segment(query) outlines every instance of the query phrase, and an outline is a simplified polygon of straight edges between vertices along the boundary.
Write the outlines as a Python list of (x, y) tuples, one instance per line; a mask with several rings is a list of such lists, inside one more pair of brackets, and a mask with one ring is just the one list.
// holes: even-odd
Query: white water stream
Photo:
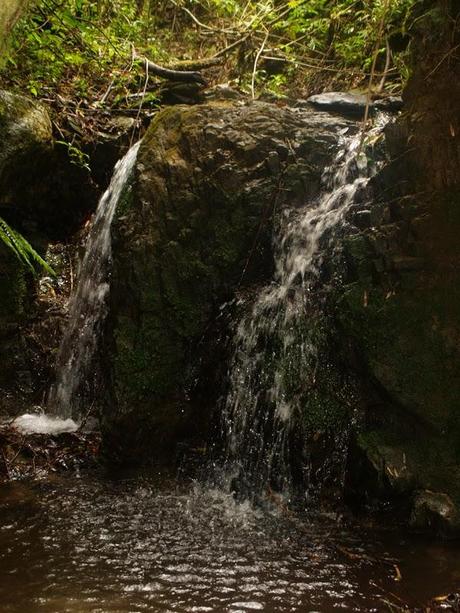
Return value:
[[(345, 217), (359, 192), (364, 189), (376, 168), (366, 157), (365, 146), (359, 133), (351, 137), (342, 135), (339, 142), (339, 151), (330, 167), (324, 170), (319, 198), (300, 209), (286, 209), (282, 214), (274, 237), (275, 271), (273, 281), (257, 293), (252, 305), (244, 306), (244, 313), (235, 330), (233, 356), (229, 372), (230, 390), (223, 409), (224, 436), (227, 442), (227, 473), (233, 479), (237, 479), (248, 495), (271, 484), (271, 479), (276, 476), (276, 486), (281, 490), (289, 489), (290, 473), (289, 435), (295, 414), (300, 415), (303, 408), (301, 387), (310, 367), (318, 362), (317, 348), (308, 325), (308, 303), (313, 285), (321, 272), (322, 253), (330, 252)], [(382, 118), (365, 139), (374, 139), (381, 131), (386, 120)]]
[(133, 169), (140, 143), (136, 143), (116, 165), (109, 187), (100, 199), (88, 238), (84, 257), (81, 265), (77, 287), (69, 301), (69, 318), (56, 361), (56, 384), (51, 388), (48, 400), (48, 407), (51, 414), (64, 421), (72, 418), (78, 421), (85, 409), (84, 403), (87, 398), (87, 392), (91, 388), (94, 364), (93, 360), (97, 348), (100, 330), (106, 314), (106, 300), (109, 289), (109, 271), (111, 256), (111, 224), (118, 203)]

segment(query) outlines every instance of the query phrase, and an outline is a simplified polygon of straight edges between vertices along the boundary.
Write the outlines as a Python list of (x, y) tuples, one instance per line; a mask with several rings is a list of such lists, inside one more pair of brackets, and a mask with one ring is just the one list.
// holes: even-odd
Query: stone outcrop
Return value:
[[(449, 61), (438, 61), (451, 56), (449, 50), (459, 44), (459, 33), (454, 24), (460, 10), (455, 2), (440, 3), (418, 20), (413, 50), (415, 70), (404, 93), (406, 113), (386, 130), (390, 162), (374, 182), (376, 197), (360, 233), (348, 239), (345, 246), (350, 276), (338, 302), (338, 332), (359, 352), (361, 376), (365, 382), (366, 418), (356, 446), (364, 454), (366, 469), (358, 472), (355, 484), (365, 499), (391, 500), (408, 511), (411, 524), (418, 530), (425, 528), (448, 536), (459, 535), (460, 483), (460, 262), (460, 151), (459, 60), (453, 56)], [(358, 452), (350, 471), (362, 465)], [(451, 19), (444, 19), (446, 11), (450, 11)]]
[(400, 97), (394, 96), (390, 96), (381, 99), (377, 98), (370, 98), (365, 94), (361, 94), (345, 92), (328, 92), (320, 94), (312, 95), (305, 102), (318, 110), (336, 113), (356, 118), (362, 118), (367, 110), (369, 115), (371, 115), (378, 111), (397, 112), (403, 108), (403, 101)]
[[(41, 104), (20, 95), (0, 90), (0, 216), (12, 227), (23, 234), (43, 256), (50, 240), (64, 240), (81, 227), (82, 222), (95, 205), (96, 193), (87, 172), (71, 163), (66, 147), (54, 143), (51, 121), (47, 111)], [(28, 408), (33, 404), (42, 402), (50, 377), (53, 354), (59, 341), (63, 313), (60, 309), (65, 294), (61, 280), (57, 284), (48, 278), (49, 301), (37, 301), (38, 286), (30, 271), (26, 269), (6, 246), (0, 241), (0, 381), (0, 410), (12, 413)], [(56, 269), (59, 275), (61, 264), (55, 260)]]
[(113, 397), (104, 419), (108, 449), (126, 460), (159, 459), (165, 450), (208, 418), (217, 390), (210, 389), (197, 404), (194, 388), (202, 373), (216, 368), (220, 348), (216, 347), (203, 358), (201, 346), (214, 325), (223, 303), (235, 298), (235, 291), (264, 280), (272, 274), (271, 229), (274, 214), (279, 212), (285, 202), (302, 204), (317, 192), (323, 168), (331, 161), (339, 131), (357, 128), (345, 120), (323, 114), (262, 103), (244, 105), (223, 103), (167, 109), (159, 114), (145, 136), (139, 152), (136, 176), (130, 193), (119, 207), (118, 218), (114, 223), (114, 260), (107, 355)]
[[(105, 355), (111, 395), (103, 420), (107, 452), (124, 463), (166, 459), (178, 441), (205, 435), (219, 393), (225, 356), (225, 328), (219, 320), (220, 306), (270, 278), (272, 270), (271, 235), (273, 218), (286, 202), (302, 205), (317, 192), (322, 169), (330, 161), (339, 130), (357, 130), (356, 124), (327, 114), (260, 103), (249, 105), (227, 103), (169, 109), (159, 114), (143, 140), (133, 181), (120, 206), (114, 226), (114, 268)], [(319, 361), (313, 376), (317, 384), (300, 419), (308, 440), (298, 441), (299, 465), (306, 461), (330, 482), (334, 441), (343, 440), (344, 412), (349, 412), (353, 444), (346, 476), (348, 495), (367, 503), (392, 501), (416, 530), (431, 529), (452, 537), (458, 530), (460, 424), (458, 406), (460, 380), (457, 365), (460, 330), (457, 208), (451, 190), (431, 192), (433, 199), (414, 195), (413, 188), (419, 181), (403, 118), (387, 128), (388, 164), (372, 181), (372, 194), (351, 208), (341, 238), (327, 257), (318, 298), (319, 309), (306, 322), (328, 358)], [(344, 379), (350, 382), (346, 402), (329, 387)], [(385, 155), (378, 143), (372, 155)]]

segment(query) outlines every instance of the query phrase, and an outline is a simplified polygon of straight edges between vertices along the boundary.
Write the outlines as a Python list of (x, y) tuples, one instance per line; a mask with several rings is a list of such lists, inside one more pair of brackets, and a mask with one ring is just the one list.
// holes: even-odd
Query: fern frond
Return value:
[(37, 267), (43, 269), (52, 276), (56, 276), (56, 274), (50, 265), (41, 257), (24, 237), (12, 228), (0, 217), (0, 239), (7, 247), (13, 251), (16, 257), (20, 260), (22, 264), (29, 268), (35, 276), (37, 273)]

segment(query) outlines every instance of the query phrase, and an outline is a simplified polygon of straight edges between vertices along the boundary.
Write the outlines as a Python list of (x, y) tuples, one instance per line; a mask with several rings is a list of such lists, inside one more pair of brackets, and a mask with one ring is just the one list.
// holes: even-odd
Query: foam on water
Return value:
[(69, 418), (67, 419), (63, 419), (43, 414), (23, 414), (15, 419), (12, 423), (12, 426), (24, 434), (51, 434), (49, 435), (59, 434), (67, 432), (75, 432), (79, 426), (75, 421)]

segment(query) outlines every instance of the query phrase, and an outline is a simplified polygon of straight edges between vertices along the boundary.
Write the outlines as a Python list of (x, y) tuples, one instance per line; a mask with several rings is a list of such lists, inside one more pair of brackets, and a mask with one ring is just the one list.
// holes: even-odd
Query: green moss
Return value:
[(122, 395), (125, 403), (136, 402), (150, 396), (164, 396), (170, 391), (172, 386), (176, 385), (182, 373), (181, 363), (183, 359), (181, 340), (174, 336), (173, 332), (162, 325), (156, 317), (146, 317), (140, 330), (129, 318), (120, 319), (115, 338), (116, 347), (115, 368), (115, 387), (122, 390)]
[(419, 248), (431, 266), (421, 270), (401, 271), (389, 281), (387, 287), (382, 279), (376, 284), (361, 263), (366, 256), (361, 250), (352, 251), (352, 264), (357, 272), (358, 281), (345, 287), (338, 303), (337, 314), (342, 334), (358, 347), (370, 380), (376, 382), (379, 390), (384, 390), (384, 400), (372, 410), (372, 422), (380, 424), (363, 431), (360, 436), (360, 445), (372, 459), (404, 454), (411, 477), (411, 487), (446, 492), (456, 500), (460, 500), (460, 358), (460, 272), (453, 262), (457, 259), (460, 218), (450, 199), (439, 202), (432, 216), (419, 218), (416, 226)]
[(392, 396), (439, 430), (450, 426), (452, 421), (458, 421), (458, 391), (460, 387), (460, 374), (457, 367), (459, 348), (456, 340), (459, 310), (455, 313), (460, 305), (460, 285), (449, 287), (416, 287), (415, 277), (411, 276), (404, 283), (412, 287), (397, 290), (395, 294), (360, 283), (349, 286), (343, 296), (339, 311), (339, 317), (345, 331), (355, 337), (361, 348), (369, 368), (373, 374)]
[(132, 192), (134, 180), (132, 176), (131, 179), (126, 183), (120, 196), (118, 200), (116, 212), (116, 216), (119, 217), (126, 215), (133, 205), (133, 192)]

